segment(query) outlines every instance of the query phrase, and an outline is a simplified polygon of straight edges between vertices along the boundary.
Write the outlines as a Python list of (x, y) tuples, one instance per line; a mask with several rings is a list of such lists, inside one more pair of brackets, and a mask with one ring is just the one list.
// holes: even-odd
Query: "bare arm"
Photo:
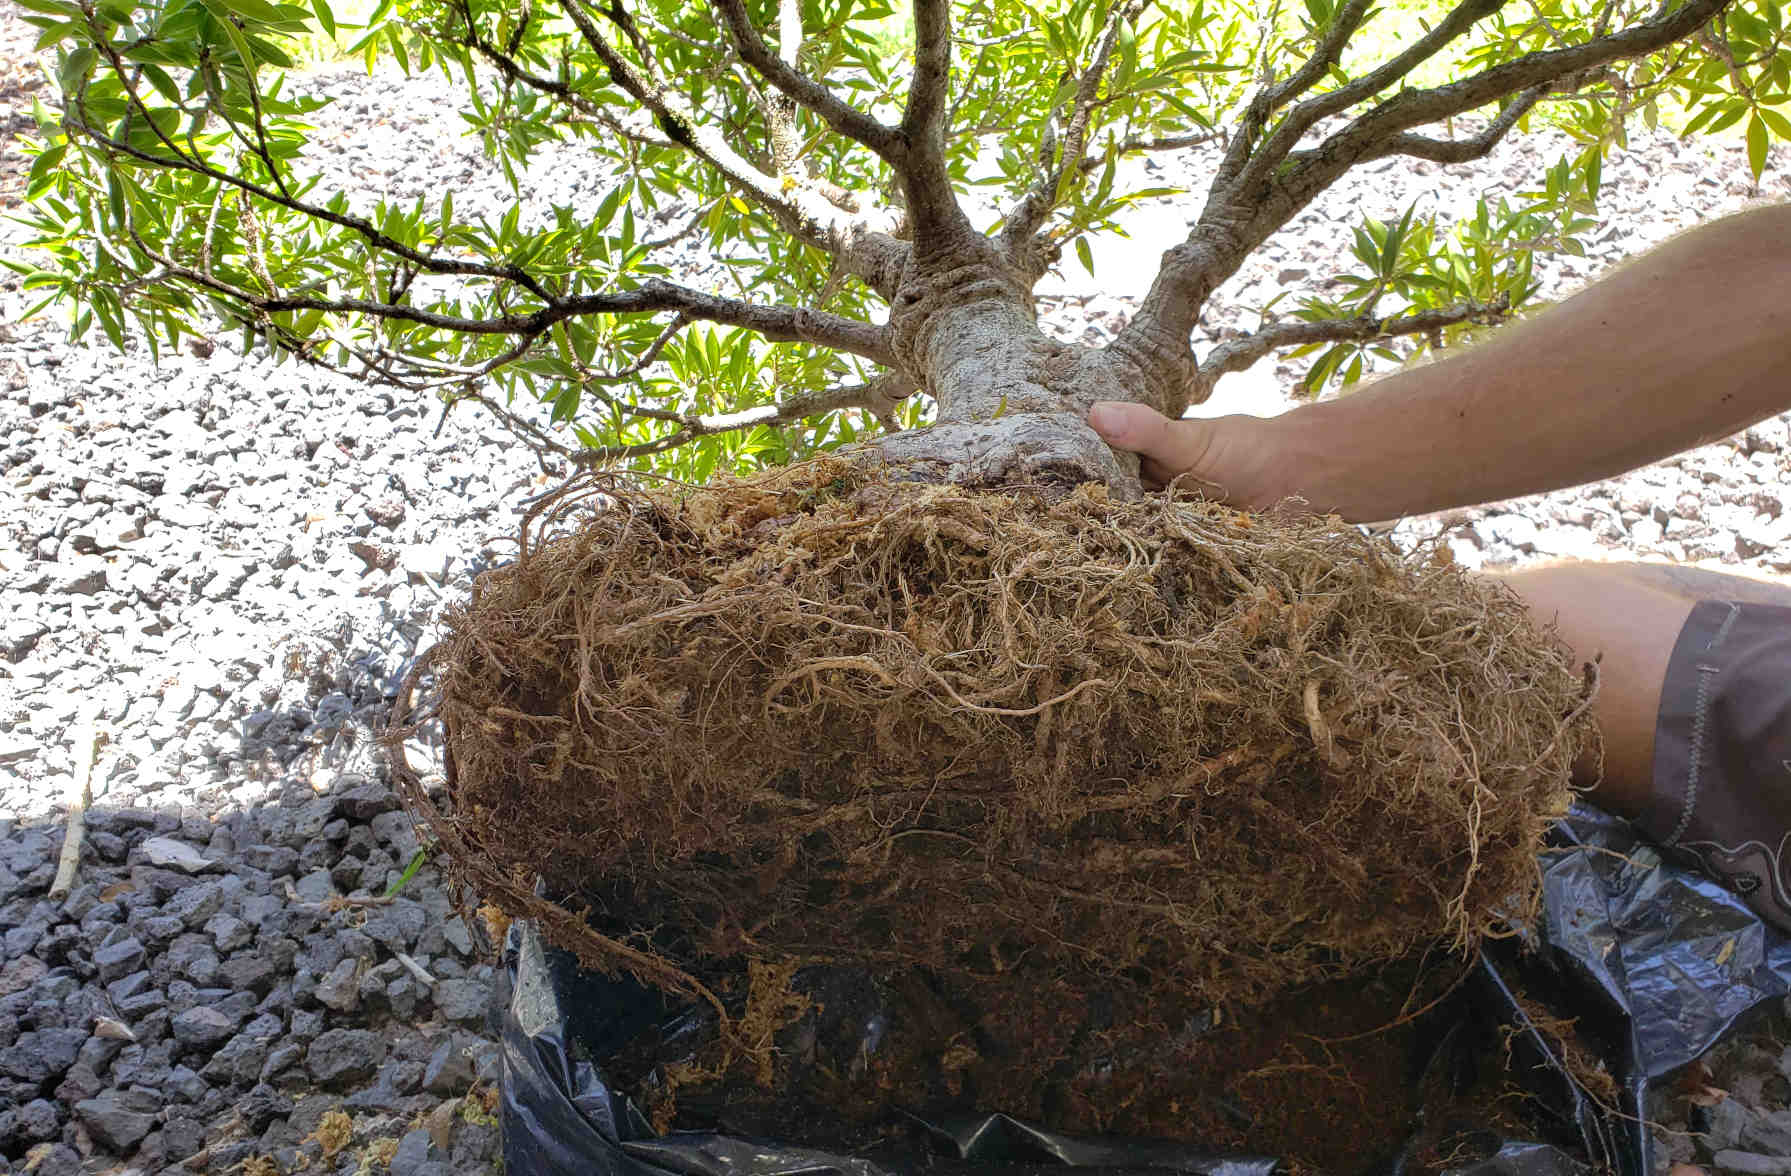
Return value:
[(1354, 395), (1298, 408), (1274, 418), (1226, 417), (1208, 421), (1168, 421), (1139, 406), (1097, 406), (1089, 420), (1113, 445), (1142, 452), (1148, 473), (1163, 479), (1188, 470), (1239, 505), (1262, 507), (1297, 494), (1319, 509), (1357, 520), (1383, 519), (1548, 490), (1604, 478), (1734, 432), (1791, 406), (1791, 206), (1776, 206), (1725, 218), (1678, 237), (1562, 304), (1448, 359), (1391, 376)]
[(1592, 798), (1607, 810), (1632, 819), (1642, 816), (1649, 799), (1661, 692), (1670, 657), (1687, 617), (1697, 602), (1708, 599), (1791, 607), (1791, 583), (1726, 574), (1695, 567), (1634, 563), (1568, 563), (1529, 568), (1499, 577), (1525, 601), (1539, 624), (1554, 627), (1578, 663), (1601, 657), (1599, 690), (1595, 705), (1603, 742), (1602, 772), (1595, 758), (1576, 766), (1575, 783), (1598, 788)]

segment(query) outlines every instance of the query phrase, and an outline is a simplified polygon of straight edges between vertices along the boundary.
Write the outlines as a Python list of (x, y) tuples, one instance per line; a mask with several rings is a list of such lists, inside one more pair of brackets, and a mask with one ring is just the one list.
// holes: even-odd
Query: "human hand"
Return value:
[(1255, 470), (1264, 447), (1246, 437), (1259, 420), (1244, 415), (1205, 419), (1170, 419), (1150, 407), (1135, 403), (1105, 401), (1092, 405), (1087, 423), (1112, 447), (1137, 453), (1141, 460), (1141, 471), (1145, 484), (1159, 488), (1180, 477), (1183, 485), (1239, 506), (1265, 506), (1281, 496), (1260, 502)]

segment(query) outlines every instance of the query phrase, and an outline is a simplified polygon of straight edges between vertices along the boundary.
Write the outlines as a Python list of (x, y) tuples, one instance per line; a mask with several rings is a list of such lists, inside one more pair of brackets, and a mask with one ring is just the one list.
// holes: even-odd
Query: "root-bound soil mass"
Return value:
[[(902, 482), (841, 459), (822, 459), (749, 481), (641, 490), (597, 480), (552, 502), (528, 527), (518, 561), (482, 577), (435, 661), (449, 757), (449, 796), (440, 811), (412, 791), (464, 879), (511, 914), (531, 916), (587, 964), (721, 1002), (716, 976), (778, 977), (787, 1000), (761, 1000), (735, 1031), (748, 1055), (806, 1007), (788, 980), (804, 964), (923, 969), (951, 984), (1021, 983), (1037, 994), (1058, 981), (1083, 994), (1101, 977), (1203, 1006), (1251, 1005), (1442, 939), (1464, 946), (1534, 898), (1541, 831), (1565, 807), (1570, 766), (1596, 739), (1587, 710), (1593, 685), (1505, 588), (1451, 565), (1445, 549), (1410, 556), (1333, 519), (1247, 514), (1180, 496), (1113, 502), (1101, 487), (973, 489)], [(1025, 1083), (1064, 1061), (1003, 1059)]]
[(1467, 1159), (1463, 1129), (1531, 1138), (1526, 1097), (1502, 1067), (1495, 1031), (1461, 1012), (1461, 961), (1416, 956), (1286, 992), (1264, 1005), (1223, 1012), (1176, 993), (1105, 981), (1023, 976), (990, 981), (941, 976), (924, 969), (804, 968), (789, 985), (805, 1007), (774, 1035), (776, 1061), (771, 1083), (714, 1065), (722, 1053), (712, 1019), (675, 1019), (669, 1032), (648, 1032), (602, 1063), (611, 1080), (634, 1096), (659, 1127), (798, 1142), (844, 1154), (909, 1154), (916, 1120), (944, 1124), (977, 1108), (993, 1109), (1070, 1134), (1189, 1140), (1212, 1152), (1277, 1155), (1291, 1172), (1351, 1174), (1405, 1151), (1412, 1172), (1439, 1171)]

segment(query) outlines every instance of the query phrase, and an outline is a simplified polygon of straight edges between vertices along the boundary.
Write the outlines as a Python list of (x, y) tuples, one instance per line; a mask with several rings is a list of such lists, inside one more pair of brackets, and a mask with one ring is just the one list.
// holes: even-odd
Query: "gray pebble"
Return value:
[(489, 1000), (489, 986), (472, 979), (452, 979), (439, 982), (434, 989), (434, 1001), (438, 1013), (446, 1020), (475, 1026), (483, 1021)]
[(317, 869), (307, 874), (297, 882), (295, 888), (299, 901), (309, 903), (322, 903), (334, 896), (335, 890), (328, 870)]
[(428, 1131), (420, 1128), (408, 1132), (401, 1138), (390, 1163), (390, 1176), (418, 1176), (419, 1169), (431, 1160), (434, 1150), (432, 1141)]
[(474, 1076), (473, 1062), (463, 1043), (456, 1037), (451, 1036), (438, 1044), (429, 1059), (423, 1077), (423, 1086), (430, 1092), (447, 1098), (464, 1093), (471, 1084)]
[(338, 1012), (353, 1012), (359, 1005), (359, 985), (361, 961), (353, 958), (344, 958), (324, 976), (318, 980), (315, 990), (316, 998), (326, 1006)]
[(307, 1052), (306, 1063), (312, 1078), (322, 1085), (337, 1087), (372, 1077), (385, 1057), (386, 1044), (383, 1038), (369, 1030), (336, 1028), (323, 1032), (311, 1043)]
[(237, 1022), (226, 1014), (211, 1006), (198, 1006), (175, 1015), (172, 1020), (171, 1029), (175, 1039), (183, 1045), (196, 1050), (212, 1049), (230, 1038), (237, 1031)]
[(100, 978), (105, 981), (114, 981), (141, 969), (147, 954), (144, 945), (136, 938), (128, 938), (109, 947), (100, 948), (93, 953), (93, 961), (99, 972)]
[(126, 1154), (149, 1133), (157, 1121), (152, 1113), (132, 1108), (119, 1093), (108, 1091), (93, 1099), (79, 1102), (74, 1107), (75, 1115), (96, 1142), (115, 1154)]

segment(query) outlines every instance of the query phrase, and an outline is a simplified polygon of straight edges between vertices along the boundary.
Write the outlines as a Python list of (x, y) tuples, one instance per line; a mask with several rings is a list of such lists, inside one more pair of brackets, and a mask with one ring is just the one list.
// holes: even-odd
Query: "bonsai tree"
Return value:
[[(595, 477), (536, 502), (516, 563), (489, 572), (429, 659), (453, 766), (443, 812), (401, 765), (400, 786), (477, 893), (602, 965), (708, 1000), (716, 1015), (776, 1026), (797, 967), (821, 958), (931, 967), (971, 982), (1150, 975), (1180, 999), (1251, 1001), (1443, 935), (1465, 947), (1536, 883), (1535, 849), (1590, 732), (1595, 676), (1566, 665), (1507, 591), (1426, 554), (1408, 560), (1347, 527), (1137, 496), (1138, 476), (1083, 421), (1094, 400), (1134, 400), (1176, 416), (1229, 374), (1278, 349), (1310, 350), (1309, 385), (1357, 379), (1369, 355), (1436, 347), (1526, 304), (1535, 249), (1578, 247), (1607, 151), (1635, 120), (1715, 131), (1743, 123), (1758, 171), (1791, 77), (1776, 0), (1473, 0), (1408, 12), (1347, 0), (1280, 5), (915, 0), (906, 22), (877, 0), (381, 0), (360, 31), (360, 52), (465, 79), (466, 119), (512, 176), (550, 139), (576, 140), (610, 161), (614, 184), (594, 205), (475, 221), (456, 215), (451, 193), (406, 207), (321, 190), (306, 163), (304, 118), (320, 105), (292, 80), (289, 39), (339, 31), (326, 0), (21, 0), (58, 50), (62, 109), (46, 113), (30, 190), (47, 262), (26, 279), (122, 344), (132, 319), (160, 346), (225, 319), (274, 352), (498, 412), (535, 445), (584, 465), (648, 465), (688, 480), (862, 439), (885, 461), (826, 460), (682, 495)], [(1526, 121), (1548, 118), (1581, 142), (1522, 203), (1485, 204), (1456, 226), (1408, 213), (1355, 234), (1356, 273), (1200, 355), (1191, 342), (1202, 308), (1254, 251), (1353, 167), (1400, 154), (1456, 166), (1483, 157)], [(1056, 265), (1099, 265), (1096, 238), (1150, 190), (1122, 185), (1122, 162), (1209, 141), (1219, 149), (1186, 233), (1140, 281), (1138, 310), (1106, 347), (1067, 346), (1039, 329), (1032, 290)], [(703, 239), (736, 278), (724, 292), (675, 281), (666, 251)], [(563, 534), (557, 523), (591, 493), (612, 504)], [(720, 1060), (749, 1056), (772, 1072), (768, 1031)], [(669, 229), (643, 229), (643, 214), (676, 205)], [(409, 687), (391, 728), (401, 762)]]
[[(133, 319), (156, 348), (225, 320), (274, 351), (405, 389), (488, 405), (537, 446), (583, 463), (635, 464), (697, 479), (871, 436), (888, 456), (949, 480), (1090, 479), (1136, 483), (1081, 419), (1095, 399), (1140, 400), (1172, 416), (1208, 396), (1219, 379), (1276, 350), (1312, 354), (1307, 386), (1357, 380), (1370, 353), (1398, 359), (1515, 312), (1535, 293), (1530, 260), (1537, 249), (1577, 250), (1598, 193), (1601, 159), (1637, 119), (1711, 132), (1741, 126), (1757, 176), (1772, 137), (1790, 138), (1783, 8), (1770, 0), (1485, 0), (1379, 7), (1366, 0), (1305, 0), (1303, 8), (1212, 0), (1189, 4), (918, 0), (902, 15), (878, 0), (379, 0), (353, 48), (463, 81), (467, 123), (512, 180), (547, 141), (574, 140), (606, 160), (614, 183), (600, 200), (525, 222), (515, 207), (495, 222), (457, 217), (452, 192), (405, 207), (320, 188), (306, 160), (306, 116), (323, 104), (294, 81), (293, 39), (348, 37), (325, 0), (16, 0), (55, 51), (61, 108), (44, 111), (29, 193), (44, 255), (25, 282), (75, 306), (77, 331), (95, 324), (120, 346)], [(1413, 214), (1356, 230), (1354, 272), (1324, 296), (1295, 294), (1253, 334), (1195, 353), (1190, 334), (1213, 292), (1266, 240), (1354, 166), (1396, 155), (1467, 166), (1539, 118), (1565, 129), (1583, 146), (1550, 171), (1532, 200), (1486, 204), (1454, 226)], [(1065, 346), (1040, 332), (1031, 291), (1055, 265), (1093, 266), (1126, 203), (1167, 193), (1122, 184), (1122, 160), (1211, 142), (1224, 145), (1203, 191), (1186, 193), (1193, 226), (1139, 285), (1138, 311), (1106, 347)], [(664, 262), (668, 247), (704, 241), (738, 279), (726, 294), (679, 283)], [(674, 230), (651, 238), (641, 214), (672, 207)], [(514, 410), (519, 392), (550, 404), (551, 416)], [(999, 212), (973, 217), (969, 195)]]

